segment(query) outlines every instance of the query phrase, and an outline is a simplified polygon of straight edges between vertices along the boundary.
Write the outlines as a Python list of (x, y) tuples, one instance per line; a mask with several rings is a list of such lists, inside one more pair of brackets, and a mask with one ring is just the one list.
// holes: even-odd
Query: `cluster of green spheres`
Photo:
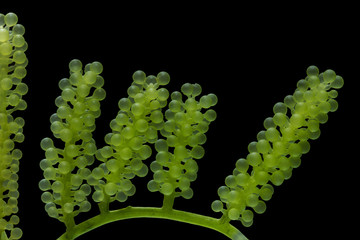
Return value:
[(297, 82), (297, 88), (293, 95), (286, 96), (283, 102), (276, 103), (273, 109), (274, 116), (265, 119), (264, 124), (265, 130), (259, 132), (257, 136), (257, 141), (251, 142), (248, 146), (249, 153), (246, 158), (239, 159), (236, 163), (236, 167), (232, 175), (227, 176), (225, 180), (225, 186), (221, 186), (218, 190), (219, 200), (215, 200), (212, 204), (212, 209), (216, 212), (221, 212), (226, 215), (231, 220), (240, 220), (244, 226), (248, 226), (252, 225), (254, 215), (253, 211), (260, 214), (264, 212), (266, 208), (265, 202), (271, 198), (274, 191), (274, 186), (278, 186), (291, 177), (293, 169), (298, 167), (301, 162), (301, 156), (310, 150), (309, 140), (317, 139), (320, 135), (320, 130), (319, 125), (328, 121), (328, 112), (333, 112), (337, 110), (338, 104), (335, 99), (338, 94), (337, 89), (341, 88), (344, 82), (342, 77), (335, 74), (334, 70), (327, 70), (319, 75), (319, 68), (311, 65), (307, 70), (307, 77)]
[(128, 197), (134, 195), (136, 189), (131, 180), (136, 176), (141, 177), (147, 176), (148, 171), (148, 167), (142, 162), (151, 156), (152, 150), (148, 143), (154, 143), (158, 138), (158, 131), (163, 128), (163, 115), (162, 110), (167, 104), (169, 93), (166, 88), (160, 87), (168, 84), (170, 80), (169, 74), (165, 72), (158, 73), (157, 76), (152, 75), (146, 76), (145, 72), (138, 70), (133, 75), (133, 82), (127, 91), (128, 97), (120, 99), (118, 103), (119, 111), (115, 119), (110, 122), (111, 132), (105, 136), (105, 141), (108, 145), (98, 150), (96, 154), (97, 159), (105, 163), (105, 172), (101, 168), (95, 168), (90, 177), (94, 178), (94, 182), (96, 190), (93, 195), (94, 201), (101, 202), (105, 198), (111, 202), (116, 200), (120, 202), (126, 201)]
[[(202, 90), (200, 84), (192, 84), (186, 83), (181, 88), (181, 92), (176, 91), (171, 94), (171, 100), (169, 103), (169, 108), (165, 113), (166, 120), (163, 124), (163, 127), (160, 132), (165, 139), (160, 139), (155, 142), (155, 148), (157, 152), (156, 159), (150, 166), (153, 173), (153, 179), (148, 184), (148, 189), (152, 192), (158, 191), (167, 196), (174, 194), (175, 197), (181, 196), (189, 200), (193, 196), (193, 192), (190, 186), (191, 182), (196, 180), (197, 176), (198, 166), (196, 160), (202, 158), (205, 152), (202, 146), (206, 141), (205, 133), (209, 130), (209, 124), (216, 119), (216, 112), (209, 108), (217, 104), (217, 96), (213, 94), (204, 95), (197, 102), (196, 97), (200, 95)], [(183, 101), (182, 92), (187, 99)]]
[(76, 215), (81, 212), (86, 212), (90, 210), (91, 206), (88, 198), (92, 190), (90, 185), (85, 182), (92, 173), (89, 167), (94, 162), (97, 149), (95, 141), (92, 137), (92, 133), (95, 129), (95, 119), (99, 117), (101, 113), (100, 108), (100, 102), (104, 99), (106, 95), (105, 91), (102, 87), (104, 83), (104, 79), (99, 75), (103, 69), (102, 64), (98, 62), (94, 62), (85, 66), (84, 72), (81, 61), (75, 59), (69, 63), (70, 77), (60, 80), (59, 86), (62, 91), (61, 96), (56, 98), (55, 103), (58, 108), (56, 113), (50, 117), (51, 129), (55, 138), (60, 139), (63, 143), (64, 147), (56, 147), (51, 138), (44, 138), (41, 142), (41, 147), (45, 152), (45, 158), (40, 162), (40, 166), (44, 173), (44, 179), (40, 181), (39, 185), (40, 189), (44, 191), (41, 198), (45, 205), (45, 209), (50, 216), (66, 222), (66, 214)]
[(19, 211), (17, 205), (19, 196), (18, 187), (18, 182), (19, 161), (22, 156), (21, 150), (15, 148), (15, 142), (20, 143), (24, 141), (23, 128), (25, 123), (24, 119), (20, 117), (15, 118), (11, 115), (17, 110), (25, 110), (27, 106), (26, 102), (22, 98), (28, 91), (28, 86), (21, 81), (26, 75), (26, 68), (28, 61), (24, 52), (27, 50), (27, 44), (23, 36), (25, 32), (24, 26), (17, 23), (18, 19), (15, 13), (9, 13), (5, 15), (0, 13), (0, 157), (1, 161), (0, 168), (0, 182), (2, 183), (0, 187), (0, 235), (4, 234), (8, 235), (6, 231), (10, 233), (7, 239), (20, 239), (22, 235), (22, 229), (15, 227), (19, 222), (19, 217), (15, 214)]

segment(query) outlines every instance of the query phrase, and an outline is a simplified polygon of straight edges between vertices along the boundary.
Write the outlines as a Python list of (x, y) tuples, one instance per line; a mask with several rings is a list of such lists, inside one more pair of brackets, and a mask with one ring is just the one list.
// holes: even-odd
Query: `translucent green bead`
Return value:
[(304, 117), (301, 115), (296, 113), (294, 114), (290, 117), (290, 122), (294, 127), (298, 128), (304, 125)]
[(168, 146), (167, 141), (163, 139), (160, 139), (156, 141), (155, 144), (155, 149), (159, 152), (164, 151), (168, 151)]
[(113, 146), (117, 146), (121, 145), (122, 141), (123, 143), (123, 139), (121, 135), (119, 134), (114, 134), (113, 136), (112, 134), (111, 140), (111, 144), (115, 145)]
[(146, 77), (145, 83), (147, 86), (154, 85), (157, 83), (157, 80), (155, 76), (154, 75), (150, 75)]
[(20, 79), (22, 79), (26, 76), (27, 72), (25, 68), (26, 67), (19, 66), (17, 67), (16, 67), (13, 74), (14, 74), (14, 76)]
[(74, 157), (78, 156), (79, 152), (79, 148), (78, 146), (74, 144), (70, 144), (67, 148), (66, 146), (65, 153), (70, 157)]
[(278, 159), (276, 155), (274, 154), (264, 154), (264, 166), (269, 167), (267, 168), (272, 168), (276, 167), (278, 163)]
[(338, 109), (338, 105), (337, 101), (333, 99), (329, 99), (328, 103), (330, 104), (330, 111), (333, 112), (337, 110)]
[(236, 176), (236, 180), (238, 185), (243, 186), (245, 186), (247, 183), (248, 185), (248, 183), (250, 176), (246, 173), (241, 173), (237, 175)]
[(69, 173), (72, 169), (73, 168), (71, 164), (70, 163), (65, 161), (61, 161), (59, 164), (58, 169), (60, 173), (65, 174)]
[(74, 205), (71, 203), (65, 203), (63, 209), (65, 213), (72, 213), (74, 208)]
[(274, 192), (274, 190), (272, 186), (270, 185), (264, 185), (260, 190), (260, 192), (259, 193), (261, 198), (266, 201), (270, 200)]
[(266, 210), (266, 205), (264, 201), (259, 201), (259, 203), (253, 208), (256, 213), (261, 214), (265, 212)]
[(132, 158), (133, 154), (133, 152), (130, 148), (126, 147), (122, 149), (118, 152), (121, 158), (125, 160), (127, 160), (131, 158)]
[(221, 212), (223, 209), (223, 203), (221, 201), (217, 200), (215, 200), (211, 205), (212, 210), (215, 212)]
[(18, 48), (22, 47), (23, 45), (24, 47), (25, 41), (25, 40), (23, 36), (18, 34), (16, 35), (14, 35), (13, 38), (13, 45)]
[(0, 31), (0, 42), (5, 42), (9, 40), (10, 35), (8, 30), (4, 28), (1, 28)]
[(24, 35), (25, 33), (25, 27), (21, 24), (17, 24), (13, 26), (12, 30), (12, 34), (15, 35)]
[(241, 159), (237, 160), (236, 165), (236, 169), (243, 173), (247, 172), (248, 168), (249, 168), (249, 164), (247, 160), (243, 158), (239, 158)]
[(158, 183), (156, 181), (152, 180), (150, 180), (147, 185), (147, 187), (150, 192), (154, 192), (159, 191), (160, 188), (159, 187)]
[(313, 66), (309, 66), (306, 71), (307, 75), (310, 76), (318, 76), (319, 74), (319, 70), (316, 66), (312, 65)]
[(246, 222), (252, 222), (254, 215), (252, 211), (250, 210), (245, 210), (241, 215), (242, 220)]
[(280, 140), (280, 134), (278, 130), (276, 128), (272, 127), (266, 130), (265, 135), (267, 140), (273, 142)]
[(283, 103), (281, 102), (279, 102), (275, 104), (273, 108), (274, 115), (275, 114), (279, 113), (286, 114), (287, 110), (287, 106)]
[(135, 72), (132, 77), (135, 83), (139, 84), (143, 84), (145, 82), (146, 76), (144, 72), (140, 70), (139, 70)]
[(52, 139), (48, 138), (45, 138), (41, 140), (40, 144), (41, 148), (45, 151), (50, 148), (53, 148), (54, 146)]
[(55, 181), (52, 185), (51, 187), (54, 193), (61, 193), (64, 189), (64, 185), (63, 183), (59, 181)]
[(193, 197), (193, 193), (194, 194), (192, 189), (190, 188), (188, 188), (186, 189), (181, 192), (181, 196), (186, 199), (191, 199)]
[(271, 117), (269, 117), (264, 120), (264, 125), (265, 129), (271, 128), (276, 126), (274, 122), (273, 123), (273, 118)]
[(138, 103), (134, 103), (131, 108), (131, 111), (135, 116), (139, 116), (143, 114), (145, 110), (145, 108), (143, 104)]
[(15, 53), (14, 51), (13, 57), (13, 61), (18, 64), (21, 64), (25, 62), (26, 60), (26, 56), (24, 52), (20, 51), (16, 51)]
[(90, 71), (95, 73), (96, 74), (101, 74), (103, 70), (103, 65), (99, 62), (96, 61), (94, 62), (90, 65)]
[(153, 111), (151, 114), (150, 118), (152, 122), (157, 123), (161, 123), (163, 120), (163, 115), (161, 111), (157, 110), (158, 111)]
[(193, 85), (189, 83), (186, 83), (182, 85), (181, 90), (182, 93), (187, 96), (191, 96), (191, 95), (193, 91)]
[(140, 119), (135, 122), (135, 127), (137, 131), (141, 132), (145, 132), (148, 128), (148, 122), (144, 119)]
[(217, 116), (216, 112), (212, 109), (211, 109), (207, 111), (206, 111), (204, 115), (204, 116), (206, 119), (206, 120), (210, 121), (210, 122), (215, 120)]
[(323, 124), (327, 122), (328, 120), (328, 116), (327, 114), (322, 112), (323, 113), (319, 113), (316, 117), (319, 122)]
[(260, 185), (264, 185), (268, 182), (269, 178), (269, 174), (266, 171), (260, 170), (256, 171), (254, 171), (254, 178), (256, 182)]
[(158, 90), (157, 89), (158, 99), (161, 101), (166, 101), (168, 99), (169, 95), (169, 91), (167, 89), (163, 88), (162, 88)]
[(50, 189), (51, 188), (51, 184), (49, 180), (45, 179), (42, 179), (39, 183), (39, 187), (42, 191), (46, 191)]
[(258, 196), (259, 195), (255, 194), (251, 193), (253, 194), (249, 194), (246, 199), (246, 204), (250, 207), (255, 207), (259, 202)]
[(334, 81), (336, 77), (336, 73), (333, 70), (329, 69), (325, 71), (322, 76), (323, 76), (324, 82), (329, 83), (333, 82)]
[(202, 90), (201, 86), (199, 84), (195, 83), (194, 85), (193, 83), (193, 89), (192, 96), (195, 97), (201, 94)]
[(212, 106), (214, 101), (213, 100), (210, 96), (206, 95), (204, 97), (203, 95), (200, 99), (200, 103), (201, 107), (206, 109), (207, 108), (211, 107)]
[(106, 94), (105, 90), (101, 88), (96, 88), (93, 94), (93, 96), (94, 98), (100, 101), (105, 99), (106, 95)]
[(293, 143), (291, 144), (290, 145), (288, 149), (289, 154), (292, 156), (300, 156), (302, 154), (302, 150), (299, 144)]
[(15, 91), (17, 93), (21, 95), (23, 95), (27, 94), (28, 90), (28, 86), (24, 83), (19, 83), (16, 88)]
[(45, 152), (45, 155), (46, 159), (50, 160), (54, 160), (57, 159), (58, 155), (57, 154), (57, 150), (55, 148), (49, 147), (51, 148), (47, 148)]
[(104, 177), (104, 173), (105, 174), (103, 169), (99, 167), (98, 167), (94, 169), (93, 168), (92, 175), (95, 179), (100, 179)]
[(106, 194), (110, 196), (115, 195), (116, 191), (117, 193), (118, 187), (115, 183), (109, 182), (111, 183), (107, 183), (104, 188)]
[(165, 183), (161, 185), (160, 188), (160, 192), (165, 195), (167, 196), (172, 194), (174, 190), (174, 188), (172, 184), (170, 183)]
[(170, 81), (170, 75), (166, 72), (161, 72), (159, 73), (158, 73), (157, 77), (157, 81), (159, 85), (167, 85)]
[(280, 186), (284, 181), (285, 180), (285, 176), (284, 176), (283, 172), (278, 170), (278, 171), (275, 172), (271, 175), (270, 179), (272, 183), (276, 186)]
[(141, 157), (143, 159), (147, 159), (151, 156), (152, 152), (151, 148), (147, 145), (143, 145), (138, 151), (139, 157)]
[(235, 188), (237, 184), (236, 179), (236, 177), (232, 175), (230, 175), (226, 177), (225, 180), (225, 184), (230, 188)]
[(306, 80), (302, 79), (303, 80), (299, 80), (297, 84), (297, 87), (300, 91), (305, 92), (308, 88), (308, 82)]
[(281, 127), (287, 124), (288, 120), (286, 115), (283, 113), (276, 113), (273, 118), (274, 125), (275, 123), (276, 125)]
[(82, 212), (86, 212), (90, 211), (91, 207), (91, 203), (85, 200), (86, 201), (82, 201), (79, 206), (80, 206), (79, 211)]
[(290, 107), (290, 109), (294, 107), (296, 103), (294, 97), (291, 95), (289, 95), (285, 97), (284, 99), (284, 103), (289, 109)]
[(259, 153), (268, 153), (270, 151), (271, 147), (268, 141), (266, 140), (262, 140), (264, 139), (260, 140), (259, 140), (256, 146)]
[(77, 59), (72, 59), (74, 60), (71, 60), (69, 64), (69, 68), (71, 72), (81, 72), (82, 70), (82, 65), (81, 61)]
[(23, 233), (21, 229), (19, 228), (13, 228), (11, 231), (10, 235), (10, 239), (15, 239), (13, 240), (20, 239), (22, 237)]
[(5, 90), (10, 90), (12, 88), (13, 84), (12, 80), (9, 78), (3, 78), (0, 82), (0, 86), (3, 90), (7, 91)]
[[(262, 161), (262, 159), (259, 153), (257, 152), (253, 152), (248, 154), (246, 159), (247, 159), (248, 164), (253, 165), (251, 166), (256, 166), (260, 165), (260, 164)], [(243, 164), (245, 164), (244, 162)]]
[(191, 151), (191, 156), (196, 159), (200, 159), (203, 158), (203, 157), (205, 153), (205, 151), (203, 147), (199, 146), (195, 146)]
[(331, 87), (336, 88), (334, 89), (338, 89), (340, 88), (344, 85), (344, 81), (342, 77), (340, 76), (336, 76), (333, 82), (331, 83)]
[(228, 216), (230, 220), (238, 220), (240, 216), (240, 211), (236, 208), (231, 208), (228, 212)]
[[(6, 43), (2, 43), (0, 46), (0, 53), (1, 55), (6, 56), (10, 55), (12, 51), (12, 45), (9, 43), (5, 42)], [(4, 31), (0, 31), (0, 38), (1, 38), (5, 41), (6, 41), (7, 37), (6, 33)], [(1, 43), (1, 39), (0, 41)]]
[(182, 94), (178, 91), (174, 91), (171, 95), (171, 99), (174, 100), (180, 101), (181, 103), (182, 99)]
[(86, 84), (92, 84), (96, 82), (96, 73), (92, 71), (88, 71), (84, 74), (84, 78), (83, 78)]
[(5, 16), (5, 24), (10, 27), (10, 26), (14, 26), (18, 21), (18, 18), (16, 14), (14, 13), (10, 13), (12, 12), (8, 13)]
[(41, 196), (41, 200), (45, 203), (49, 203), (53, 201), (53, 197), (51, 193), (49, 192), (44, 192)]

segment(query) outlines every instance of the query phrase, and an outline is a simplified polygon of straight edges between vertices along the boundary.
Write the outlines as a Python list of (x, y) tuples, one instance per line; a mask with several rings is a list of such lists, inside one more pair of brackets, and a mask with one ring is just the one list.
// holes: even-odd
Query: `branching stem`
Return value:
[(56, 240), (72, 240), (88, 232), (105, 224), (121, 220), (137, 218), (152, 218), (165, 219), (182, 222), (204, 227), (215, 230), (232, 239), (241, 240), (247, 240), (247, 238), (237, 229), (229, 223), (218, 219), (198, 214), (177, 210), (164, 208), (142, 207), (132, 207), (130, 206), (125, 208), (108, 212), (98, 215), (75, 226), (72, 230), (71, 234), (65, 233)]

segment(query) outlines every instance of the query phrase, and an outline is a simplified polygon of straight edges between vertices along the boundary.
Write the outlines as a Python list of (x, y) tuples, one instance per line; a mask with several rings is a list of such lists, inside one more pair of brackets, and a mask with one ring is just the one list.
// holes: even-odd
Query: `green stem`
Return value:
[(4, 229), (3, 232), (1, 234), (1, 238), (0, 239), (3, 240), (8, 240), (8, 238)]
[(165, 210), (169, 210), (168, 211), (173, 209), (174, 202), (175, 198), (174, 194), (168, 196), (164, 195), (163, 204), (162, 208)]
[(100, 212), (100, 214), (105, 214), (109, 212), (109, 205), (110, 199), (108, 195), (105, 195), (104, 200), (98, 204)]
[(204, 227), (215, 230), (230, 238), (234, 240), (248, 240), (242, 233), (229, 223), (222, 222), (218, 219), (210, 217), (183, 211), (175, 210), (171, 210), (162, 208), (142, 207), (129, 207), (131, 206), (125, 208), (98, 215), (75, 226), (72, 230), (71, 237), (69, 234), (65, 233), (56, 240), (72, 240), (88, 232), (105, 224), (121, 220), (137, 218), (154, 218), (165, 219), (182, 222)]

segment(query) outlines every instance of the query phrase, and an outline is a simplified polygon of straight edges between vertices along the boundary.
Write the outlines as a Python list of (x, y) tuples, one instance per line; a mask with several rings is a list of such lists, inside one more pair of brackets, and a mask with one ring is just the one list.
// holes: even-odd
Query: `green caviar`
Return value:
[[(181, 92), (174, 92), (170, 95), (168, 91), (164, 86), (170, 82), (170, 75), (165, 72), (147, 76), (143, 71), (136, 71), (133, 75), (133, 82), (127, 91), (128, 97), (120, 99), (118, 103), (119, 110), (116, 116), (110, 123), (111, 132), (105, 135), (106, 146), (97, 149), (95, 141), (92, 137), (92, 133), (95, 129), (95, 119), (101, 115), (100, 108), (100, 101), (104, 99), (106, 94), (103, 88), (104, 80), (99, 74), (104, 70), (100, 62), (96, 62), (86, 65), (83, 72), (82, 63), (78, 60), (72, 60), (69, 65), (71, 76), (60, 80), (59, 86), (62, 91), (61, 95), (54, 101), (59, 110), (50, 117), (51, 129), (55, 137), (63, 142), (64, 147), (56, 147), (52, 138), (44, 138), (41, 142), (41, 147), (45, 152), (45, 158), (40, 162), (40, 166), (44, 172), (44, 178), (39, 183), (39, 187), (44, 192), (41, 198), (49, 215), (65, 223), (68, 228), (74, 227), (74, 217), (80, 213), (89, 211), (91, 207), (90, 200), (98, 203), (101, 211), (106, 211), (112, 201), (125, 202), (129, 197), (135, 195), (136, 189), (132, 182), (133, 177), (145, 177), (148, 173), (148, 166), (143, 162), (152, 155), (152, 143), (157, 151), (156, 160), (149, 165), (154, 174), (154, 179), (149, 182), (148, 187), (151, 192), (159, 191), (166, 196), (172, 195), (191, 199), (193, 193), (189, 183), (196, 179), (198, 167), (195, 159), (201, 159), (206, 151), (200, 146), (206, 142), (205, 134), (208, 130), (210, 122), (214, 121), (217, 113), (209, 108), (217, 103), (217, 97), (213, 94), (206, 95), (196, 100), (201, 93), (201, 87), (197, 84), (184, 84), (181, 89), (182, 93), (188, 98), (183, 102)], [(168, 147), (174, 148), (171, 152)], [(168, 103), (169, 96), (172, 100)], [(162, 110), (168, 106), (168, 110)], [(98, 161), (98, 165), (93, 164)]]
[(335, 99), (338, 95), (336, 90), (342, 87), (344, 82), (342, 77), (335, 74), (334, 70), (327, 70), (319, 75), (319, 68), (311, 65), (307, 70), (307, 77), (297, 82), (297, 88), (293, 95), (286, 96), (283, 102), (276, 103), (273, 109), (274, 115), (264, 120), (264, 124), (265, 130), (261, 131), (257, 136), (257, 141), (251, 142), (248, 147), (250, 153), (244, 158), (240, 158), (237, 162), (233, 174), (225, 178), (225, 186), (218, 188), (218, 194), (221, 200), (215, 200), (211, 206), (214, 212), (221, 212), (231, 220), (240, 220), (244, 226), (251, 226), (253, 222), (254, 212), (261, 214), (266, 210), (266, 206), (265, 201), (270, 200), (274, 192), (274, 186), (280, 186), (287, 179), (291, 177), (293, 169), (299, 167), (301, 160), (301, 156), (310, 151), (310, 145), (309, 140), (317, 139), (320, 135), (320, 124), (328, 122), (328, 113), (336, 111), (338, 107), (338, 103)]
[[(102, 71), (102, 65), (98, 62), (94, 62), (86, 65), (83, 72), (82, 63), (76, 59), (71, 61), (69, 65), (70, 73), (70, 77), (60, 80), (59, 86), (62, 91), (61, 96), (56, 98), (55, 103), (58, 108), (57, 112), (51, 116), (50, 120), (51, 124), (51, 130), (55, 138), (60, 139), (63, 143), (63, 147), (56, 147), (51, 138), (44, 138), (41, 142), (41, 147), (45, 152), (45, 158), (40, 162), (40, 166), (44, 172), (44, 179), (39, 182), (40, 189), (44, 191), (41, 198), (45, 204), (45, 208), (50, 217), (56, 218), (65, 223), (70, 224), (72, 218), (82, 212), (90, 211), (91, 205), (88, 198), (91, 192), (90, 181), (86, 181), (93, 172), (88, 168), (94, 162), (97, 149), (92, 134), (95, 128), (95, 119), (100, 116), (100, 103), (105, 97), (105, 91), (102, 87), (104, 83), (104, 79), (99, 75)], [(97, 175), (101, 174), (94, 171)]]
[(17, 110), (25, 110), (28, 104), (21, 98), (28, 92), (28, 86), (21, 81), (26, 75), (26, 67), (28, 63), (25, 53), (27, 49), (27, 44), (23, 36), (25, 32), (24, 26), (17, 23), (18, 19), (16, 14), (10, 13), (4, 15), (0, 13), (0, 157), (1, 161), (0, 168), (1, 195), (0, 204), (2, 210), (0, 212), (0, 231), (1, 239), (20, 239), (22, 235), (22, 229), (15, 227), (20, 221), (18, 216), (16, 215), (19, 210), (17, 204), (19, 195), (18, 188), (18, 181), (19, 161), (22, 157), (22, 151), (16, 148), (15, 143), (20, 143), (24, 141), (23, 129), (25, 122), (23, 118), (19, 117), (14, 118), (13, 113)]
[(96, 188), (92, 198), (97, 202), (105, 201), (110, 202), (115, 201), (124, 202), (129, 197), (135, 194), (136, 189), (132, 182), (133, 177), (145, 177), (148, 172), (148, 166), (142, 162), (152, 156), (152, 150), (149, 144), (156, 142), (158, 138), (158, 132), (163, 126), (163, 115), (162, 110), (167, 104), (167, 100), (169, 96), (167, 89), (162, 87), (168, 84), (170, 80), (170, 76), (165, 72), (160, 72), (157, 76), (151, 75), (147, 76), (143, 71), (136, 71), (133, 75), (133, 81), (131, 85), (128, 89), (128, 97), (120, 99), (118, 103), (119, 111), (116, 117), (110, 122), (111, 132), (105, 136), (105, 140), (108, 145), (98, 150), (96, 154), (97, 159), (103, 162), (105, 171), (101, 171), (100, 168), (95, 168), (90, 177), (94, 178), (93, 184)]
[[(197, 179), (198, 167), (197, 161), (204, 157), (205, 151), (203, 147), (210, 124), (217, 118), (217, 113), (212, 108), (218, 100), (215, 94), (201, 95), (202, 89), (200, 85), (187, 83), (183, 84), (180, 90), (170, 93), (165, 87), (170, 81), (169, 73), (161, 72), (156, 75), (147, 75), (142, 71), (136, 71), (132, 77), (132, 82), (127, 91), (128, 96), (118, 100), (118, 112), (110, 123), (111, 132), (105, 135), (105, 146), (98, 148), (92, 134), (95, 129), (95, 120), (101, 115), (100, 102), (105, 98), (106, 94), (103, 88), (104, 80), (100, 75), (103, 69), (101, 63), (94, 62), (83, 67), (79, 60), (72, 60), (69, 65), (71, 77), (60, 80), (59, 86), (63, 93), (54, 101), (59, 110), (50, 117), (51, 130), (62, 146), (56, 146), (52, 138), (44, 138), (41, 142), (41, 147), (45, 152), (45, 158), (39, 163), (45, 177), (39, 183), (39, 187), (44, 192), (41, 197), (49, 216), (64, 222), (67, 230), (59, 239), (73, 239), (99, 226), (113, 221), (134, 218), (148, 217), (168, 219), (207, 227), (216, 230), (234, 240), (247, 240), (245, 236), (229, 222), (238, 220), (247, 227), (252, 225), (255, 213), (261, 214), (266, 211), (266, 202), (272, 198), (275, 186), (279, 186), (292, 175), (292, 170), (301, 164), (301, 157), (310, 150), (310, 140), (316, 140), (320, 135), (320, 125), (327, 122), (329, 113), (337, 110), (337, 90), (343, 86), (343, 79), (330, 69), (320, 74), (316, 66), (310, 66), (307, 70), (307, 77), (299, 81), (293, 95), (286, 96), (283, 102), (276, 103), (273, 108), (274, 115), (264, 120), (264, 130), (258, 133), (257, 140), (249, 143), (247, 156), (236, 161), (234, 172), (225, 178), (225, 185), (218, 188), (219, 199), (212, 202), (211, 207), (214, 212), (220, 212), (224, 215), (219, 219), (174, 209), (174, 202), (177, 197), (192, 198), (194, 193), (190, 184)], [(123, 203), (136, 193), (134, 177), (146, 177), (149, 171), (148, 165), (154, 176), (146, 186), (150, 192), (157, 192), (163, 195), (163, 207), (128, 207), (110, 211), (110, 204), (117, 201)], [(76, 225), (74, 219), (79, 213), (89, 211), (92, 207), (98, 205), (101, 214)], [(154, 155), (154, 160), (149, 164), (145, 161)], [(7, 147), (12, 149), (11, 142), (6, 142)]]
[(216, 112), (209, 108), (217, 103), (217, 98), (214, 94), (204, 95), (197, 102), (196, 97), (201, 94), (201, 86), (198, 84), (192, 84), (186, 83), (181, 87), (181, 91), (186, 97), (185, 102), (181, 93), (176, 91), (171, 94), (171, 100), (169, 104), (169, 108), (165, 113), (166, 120), (163, 124), (163, 128), (160, 132), (165, 139), (160, 139), (155, 142), (155, 148), (157, 152), (156, 160), (151, 163), (150, 167), (154, 174), (154, 178), (148, 184), (148, 189), (152, 192), (159, 191), (166, 196), (174, 194), (175, 197), (181, 196), (189, 200), (193, 195), (193, 191), (190, 186), (191, 182), (196, 180), (197, 176), (198, 166), (196, 160), (200, 159), (204, 156), (205, 150), (201, 145), (206, 142), (206, 138), (205, 134), (208, 130), (210, 123), (216, 119)]

